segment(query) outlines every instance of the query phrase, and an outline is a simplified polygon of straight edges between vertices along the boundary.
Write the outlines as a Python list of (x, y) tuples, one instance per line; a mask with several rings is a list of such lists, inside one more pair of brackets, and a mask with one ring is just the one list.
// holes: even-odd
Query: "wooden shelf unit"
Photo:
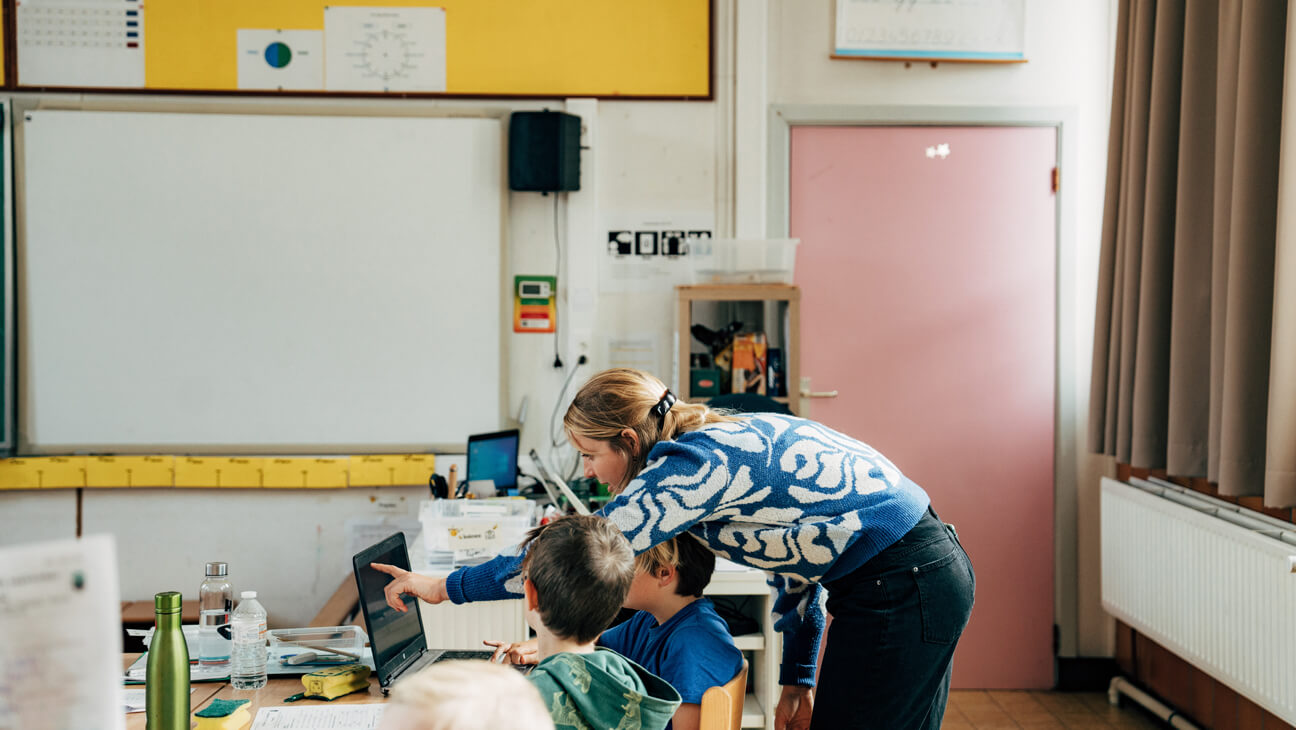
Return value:
[[(701, 285), (677, 286), (676, 368), (675, 379), (679, 396), (686, 400), (692, 400), (689, 362), (693, 340), (690, 327), (697, 322), (694, 318), (694, 305), (699, 303), (742, 302), (764, 303), (773, 306), (776, 322), (771, 323), (768, 312), (764, 316), (760, 326), (767, 333), (769, 347), (779, 347), (783, 353), (786, 396), (772, 396), (775, 400), (787, 404), (794, 413), (800, 413), (800, 399), (796, 396), (800, 386), (800, 338), (799, 325), (800, 289), (794, 285), (782, 284), (709, 284)], [(769, 338), (770, 324), (778, 325), (781, 337)], [(782, 331), (784, 320), (787, 324), (786, 331)]]

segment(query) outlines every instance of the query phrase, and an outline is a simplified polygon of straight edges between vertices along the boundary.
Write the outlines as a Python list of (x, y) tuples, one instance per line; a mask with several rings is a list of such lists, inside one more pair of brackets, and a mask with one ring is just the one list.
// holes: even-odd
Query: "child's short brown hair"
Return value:
[(558, 637), (583, 643), (595, 640), (614, 620), (626, 597), (635, 574), (634, 556), (628, 542), (616, 526), (598, 515), (562, 517), (532, 530), (524, 542), (526, 549), (521, 568), (523, 575), (532, 582), (537, 592), (540, 616), (544, 626)]
[(681, 533), (675, 537), (652, 547), (636, 556), (635, 565), (638, 572), (652, 574), (664, 567), (674, 567), (677, 572), (677, 580), (675, 589), (676, 595), (701, 597), (714, 572), (715, 556), (697, 539), (686, 533)]

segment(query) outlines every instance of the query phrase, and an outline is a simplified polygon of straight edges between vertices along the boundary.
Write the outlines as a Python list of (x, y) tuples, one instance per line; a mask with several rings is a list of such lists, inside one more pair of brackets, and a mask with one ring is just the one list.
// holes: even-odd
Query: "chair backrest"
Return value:
[(739, 730), (741, 726), (742, 711), (746, 693), (746, 682), (748, 670), (748, 661), (744, 658), (741, 670), (731, 681), (724, 685), (711, 687), (704, 692), (700, 705), (700, 717), (699, 730)]

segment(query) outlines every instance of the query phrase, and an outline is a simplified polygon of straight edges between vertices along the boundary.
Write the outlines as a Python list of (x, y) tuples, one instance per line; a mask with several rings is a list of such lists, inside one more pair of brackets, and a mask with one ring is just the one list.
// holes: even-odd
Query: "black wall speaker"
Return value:
[(580, 189), (580, 117), (566, 113), (546, 111), (513, 112), (510, 118), (509, 131), (509, 188), (515, 191), (575, 191)]

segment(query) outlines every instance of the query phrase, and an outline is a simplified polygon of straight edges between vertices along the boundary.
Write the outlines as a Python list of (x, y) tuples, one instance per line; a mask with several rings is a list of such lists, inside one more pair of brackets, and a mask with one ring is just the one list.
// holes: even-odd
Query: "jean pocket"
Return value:
[(964, 552), (955, 545), (948, 555), (932, 562), (912, 568), (919, 595), (924, 641), (937, 644), (953, 644), (959, 639), (969, 619), (974, 588), (970, 571), (965, 568), (961, 560)]

